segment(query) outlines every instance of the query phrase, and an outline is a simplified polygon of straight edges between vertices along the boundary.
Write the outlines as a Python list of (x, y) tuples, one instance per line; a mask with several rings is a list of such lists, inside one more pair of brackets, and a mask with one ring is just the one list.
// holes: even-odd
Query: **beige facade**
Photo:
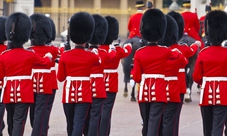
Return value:
[[(59, 34), (66, 29), (67, 29), (68, 25), (67, 21), (73, 14), (80, 11), (84, 11), (88, 12), (92, 14), (100, 14), (103, 16), (109, 15), (113, 16), (117, 18), (119, 22), (119, 36), (122, 37), (126, 37), (128, 31), (127, 28), (128, 18), (129, 20), (130, 15), (136, 12), (135, 4), (137, 0), (41, 0), (42, 4), (42, 8), (35, 8), (35, 12), (40, 13), (46, 14), (50, 14), (50, 16), (54, 21), (56, 26), (56, 30), (57, 34)], [(153, 0), (154, 4), (156, 8), (162, 8), (162, 0)], [(143, 1), (146, 2), (146, 0)]]

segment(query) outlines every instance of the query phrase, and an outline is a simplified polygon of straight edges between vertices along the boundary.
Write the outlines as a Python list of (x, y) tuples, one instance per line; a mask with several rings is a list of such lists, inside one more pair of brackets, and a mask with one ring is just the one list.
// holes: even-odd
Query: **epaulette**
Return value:
[(169, 47), (165, 46), (158, 45), (158, 47), (162, 47), (167, 48)]
[(136, 52), (145, 48), (147, 46), (144, 46), (139, 48), (136, 50)]
[(5, 53), (10, 51), (12, 49), (8, 49), (6, 50), (1, 53), (1, 55)]
[(205, 50), (211, 46), (206, 46), (208, 47), (205, 47), (201, 50), (199, 51), (201, 52)]
[(31, 48), (29, 47), (24, 50), (29, 51), (36, 53), (35, 52), (32, 48)]

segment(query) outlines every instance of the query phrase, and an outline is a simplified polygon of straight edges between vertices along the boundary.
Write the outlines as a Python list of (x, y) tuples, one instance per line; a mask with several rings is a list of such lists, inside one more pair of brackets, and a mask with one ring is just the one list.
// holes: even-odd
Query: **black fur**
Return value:
[(106, 16), (105, 19), (107, 20), (108, 24), (108, 33), (105, 41), (104, 44), (110, 44), (114, 41), (112, 40), (116, 40), (118, 39), (119, 29), (119, 23), (117, 19), (111, 16)]
[(211, 44), (212, 45), (221, 45), (222, 42), (227, 39), (227, 15), (224, 11), (218, 10), (213, 10), (215, 11), (211, 11), (207, 14), (204, 23), (205, 21), (205, 33), (208, 39), (208, 40)]
[(178, 27), (176, 22), (170, 15), (166, 15), (167, 23), (166, 31), (165, 35), (163, 39), (159, 41), (159, 44), (164, 45), (168, 47), (172, 45), (172, 44), (176, 44), (178, 41)]
[(91, 44), (102, 44), (105, 40), (107, 35), (108, 29), (108, 24), (106, 19), (100, 15), (96, 14), (92, 15), (93, 19), (94, 17), (95, 25), (95, 29), (91, 40), (90, 41)]
[(3, 42), (7, 40), (5, 33), (5, 24), (7, 17), (3, 16), (1, 17), (0, 18), (0, 32), (1, 30), (0, 37), (0, 42)]
[(178, 37), (179, 41), (183, 36), (184, 30), (184, 20), (181, 14), (177, 12), (173, 11), (169, 12), (168, 15), (172, 16), (175, 20), (177, 22), (178, 28)]
[(30, 16), (32, 22), (33, 30), (35, 30), (34, 34), (31, 34), (31, 39), (34, 39), (34, 45), (44, 45), (46, 43), (51, 39), (52, 35), (51, 25), (48, 19), (45, 15), (36, 13)]
[(7, 40), (10, 40), (10, 33), (12, 29), (13, 23), (15, 26), (15, 30), (14, 28), (15, 35), (14, 33), (13, 37), (11, 41), (13, 42), (13, 48), (20, 48), (22, 47), (24, 43), (28, 41), (31, 33), (32, 26), (30, 18), (25, 14), (23, 13), (18, 12), (11, 14), (6, 21), (5, 25), (5, 29)]
[(75, 43), (79, 44), (83, 44), (84, 43), (89, 42), (93, 34), (95, 26), (95, 23), (93, 18), (89, 13), (85, 12), (78, 12), (73, 15), (70, 20), (70, 32), (69, 32), (71, 40)]
[(142, 37), (149, 42), (156, 42), (164, 37), (166, 29), (166, 18), (162, 11), (158, 9), (150, 9), (146, 11), (142, 17), (141, 22), (140, 29)]
[(48, 17), (48, 19), (51, 25), (51, 28), (52, 32), (50, 41), (54, 41), (56, 37), (56, 32), (55, 25), (52, 19)]

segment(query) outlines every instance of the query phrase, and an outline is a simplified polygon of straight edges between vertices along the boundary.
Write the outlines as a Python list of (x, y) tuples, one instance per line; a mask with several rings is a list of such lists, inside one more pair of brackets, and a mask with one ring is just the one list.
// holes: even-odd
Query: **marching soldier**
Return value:
[(144, 11), (143, 11), (145, 6), (143, 2), (144, 1), (136, 1), (136, 5), (135, 7), (137, 8), (137, 12), (131, 15), (129, 19), (128, 26), (129, 34), (128, 38), (132, 38), (136, 36), (141, 37), (140, 30), (140, 21), (142, 17)]
[(1, 98), (6, 105), (7, 114), (8, 130), (10, 136), (22, 136), (24, 132), (24, 126), (26, 121), (29, 105), (34, 102), (34, 96), (32, 80), (32, 69), (33, 65), (41, 65), (45, 66), (50, 64), (52, 56), (50, 53), (46, 53), (43, 58), (40, 57), (32, 51), (26, 50), (23, 48), (23, 44), (28, 41), (29, 37), (30, 37), (31, 31), (32, 26), (30, 18), (26, 15), (22, 13), (18, 13), (16, 12), (9, 16), (9, 17), (6, 21), (6, 35), (8, 42), (8, 50), (2, 53), (0, 57), (0, 71), (2, 71), (0, 75), (1, 80), (4, 76), (4, 83), (2, 91)]
[(111, 45), (110, 49), (108, 52), (105, 50), (99, 48), (99, 44), (102, 44), (105, 40), (107, 35), (108, 29), (108, 24), (105, 18), (97, 14), (95, 14), (91, 16), (94, 18), (95, 22), (95, 30), (92, 37), (91, 41), (88, 43), (90, 44), (89, 49), (91, 50), (95, 48), (98, 49), (98, 53), (100, 58), (101, 58), (101, 65), (97, 66), (95, 66), (91, 69), (92, 73), (90, 76), (91, 78), (91, 82), (92, 98), (92, 102), (89, 113), (87, 119), (88, 120), (86, 124), (85, 129), (87, 128), (87, 135), (85, 130), (85, 136), (100, 136), (99, 131), (99, 123), (101, 115), (102, 107), (103, 103), (106, 98), (106, 93), (103, 74), (104, 68), (104, 64), (116, 56), (115, 46)]
[[(174, 136), (174, 125), (178, 106), (181, 101), (180, 100), (180, 91), (178, 79), (178, 74), (179, 68), (184, 67), (188, 62), (188, 60), (184, 57), (182, 53), (180, 53), (179, 59), (169, 59), (167, 62), (165, 69), (165, 80), (167, 84), (166, 85), (166, 90), (167, 102), (162, 118), (161, 131), (160, 129), (161, 135), (162, 136)], [(167, 21), (167, 25), (166, 32), (164, 37), (160, 42), (159, 40), (159, 44), (169, 47), (171, 50), (171, 46), (177, 44), (178, 40), (178, 27), (176, 22), (171, 16), (167, 14), (166, 17)]]
[(145, 136), (149, 135), (150, 136), (154, 136), (159, 134), (160, 125), (163, 111), (165, 107), (167, 101), (166, 90), (166, 82), (164, 78), (166, 64), (168, 59), (172, 58), (173, 59), (177, 59), (179, 56), (179, 52), (177, 51), (172, 52), (171, 50), (163, 46), (159, 46), (157, 42), (163, 38), (166, 30), (166, 18), (164, 14), (158, 9), (148, 9), (144, 14), (142, 18), (141, 23), (140, 29), (143, 39), (149, 41), (147, 45), (137, 50), (134, 57), (133, 79), (138, 83), (140, 83), (140, 87), (139, 91), (138, 100), (143, 123), (142, 135)]
[(63, 95), (62, 99), (64, 111), (66, 117), (67, 123), (67, 132), (68, 136), (82, 136), (83, 131), (86, 117), (90, 107), (92, 100), (92, 93), (90, 84), (90, 80), (91, 68), (95, 65), (99, 65), (100, 63), (98, 54), (97, 49), (93, 49), (92, 52), (88, 51), (84, 48), (86, 44), (91, 38), (94, 32), (95, 24), (93, 17), (89, 14), (85, 12), (78, 12), (73, 15), (70, 20), (69, 29), (69, 35), (71, 39), (75, 44), (75, 48), (67, 51), (62, 54), (60, 58), (59, 63), (57, 77), (60, 82), (65, 81), (63, 88)]
[[(107, 99), (104, 100), (103, 108), (102, 110), (100, 124), (100, 136), (109, 136), (110, 132), (111, 121), (112, 111), (114, 104), (117, 92), (118, 92), (118, 74), (117, 70), (120, 60), (121, 59), (129, 55), (130, 54), (132, 49), (131, 44), (125, 44), (122, 49), (118, 44), (116, 46), (115, 44), (116, 52), (116, 56), (112, 59), (106, 63), (105, 62), (104, 69), (104, 77), (105, 87), (107, 95)], [(113, 44), (113, 40), (117, 40), (118, 36), (119, 28), (119, 24), (116, 18), (110, 16), (106, 16), (105, 19), (107, 20), (108, 24), (108, 33), (104, 43), (98, 48), (103, 49), (107, 52), (108, 52), (110, 48), (109, 49), (110, 44)]]
[(53, 52), (52, 56), (53, 54), (53, 59), (51, 60), (53, 60), (51, 64), (51, 74), (52, 80), (51, 78), (52, 84), (51, 82), (52, 88), (52, 94), (49, 98), (46, 109), (46, 111), (43, 128), (43, 135), (46, 136), (48, 135), (49, 123), (50, 116), (53, 104), (55, 97), (56, 91), (58, 88), (56, 73), (55, 63), (54, 59), (55, 61), (56, 59), (60, 53), (59, 49), (53, 45), (52, 44), (51, 42), (55, 40), (56, 33), (55, 26), (55, 25), (52, 19), (50, 18), (48, 18), (50, 22), (51, 26), (52, 35), (50, 40), (48, 41), (47, 45), (51, 46), (52, 47), (54, 52)]
[[(5, 23), (7, 18), (5, 17), (0, 17), (0, 28), (1, 32), (0, 37), (0, 53), (1, 53), (6, 50), (7, 46), (3, 43), (8, 39), (6, 39), (5, 32)], [(2, 136), (2, 132), (5, 126), (4, 120), (3, 119), (5, 111), (5, 106), (1, 101), (0, 103), (0, 136)], [(1, 93), (3, 85), (3, 80), (0, 80), (0, 93)]]
[(205, 136), (222, 136), (225, 122), (226, 118), (227, 108), (226, 90), (227, 86), (227, 75), (226, 71), (227, 67), (226, 62), (227, 64), (227, 52), (226, 48), (222, 47), (221, 44), (223, 41), (227, 39), (227, 26), (226, 28), (227, 20), (227, 15), (225, 12), (218, 10), (214, 11), (210, 11), (207, 15), (205, 19), (205, 34), (208, 35), (208, 41), (212, 44), (205, 48), (200, 52), (196, 61), (195, 67), (193, 75), (193, 78), (195, 82), (201, 85), (200, 102), (200, 107), (202, 116), (203, 124), (203, 132)]
[[(182, 107), (183, 102), (185, 93), (186, 93), (186, 78), (185, 69), (186, 65), (181, 65), (181, 66), (178, 73), (178, 81), (180, 92), (180, 97), (181, 101), (178, 105), (175, 122), (176, 122), (174, 128), (175, 129), (174, 134), (176, 136), (178, 136), (179, 130), (179, 124), (180, 114)], [(198, 50), (201, 45), (200, 46), (200, 42), (197, 41), (196, 44), (191, 44), (193, 45), (189, 46), (185, 44), (174, 44), (169, 47), (173, 49), (176, 48), (184, 55), (184, 57), (187, 59), (195, 54)], [(182, 15), (180, 13), (173, 11), (172, 11), (167, 14), (173, 17), (177, 23), (178, 27), (178, 39), (181, 39), (183, 37), (184, 27), (184, 21)]]
[(201, 43), (201, 49), (204, 48), (204, 44), (202, 40), (199, 35), (200, 26), (197, 14), (192, 12), (190, 12), (191, 5), (190, 2), (192, 1), (188, 0), (185, 0), (183, 1), (183, 5), (185, 9), (186, 10), (182, 13), (181, 13), (184, 19), (184, 32), (191, 37), (196, 40), (200, 41)]
[[(49, 98), (52, 94), (52, 88), (51, 65), (46, 66), (34, 65), (33, 68), (33, 78), (32, 76), (33, 84), (33, 92), (34, 90), (35, 103), (31, 105), (30, 112), (30, 119), (32, 127), (32, 136), (40, 136), (42, 135), (44, 126), (43, 127), (45, 117), (45, 113), (47, 108), (47, 104), (49, 100)], [(55, 60), (57, 56), (57, 53), (55, 48), (50, 46), (46, 46), (47, 40), (48, 42), (51, 38), (51, 34), (52, 35), (50, 22), (46, 16), (42, 14), (35, 14), (31, 15), (32, 26), (31, 37), (30, 36), (32, 46), (29, 48), (32, 49), (37, 54), (41, 57), (42, 57), (48, 52), (50, 52), (54, 57), (51, 63), (55, 63), (54, 59)]]

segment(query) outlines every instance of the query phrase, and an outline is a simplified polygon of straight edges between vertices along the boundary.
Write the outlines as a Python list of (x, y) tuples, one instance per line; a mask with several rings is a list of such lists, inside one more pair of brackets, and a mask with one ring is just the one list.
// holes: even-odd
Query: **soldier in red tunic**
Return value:
[(191, 6), (190, 1), (191, 0), (184, 0), (183, 3), (184, 8), (185, 6), (185, 11), (182, 13), (181, 13), (184, 19), (184, 32), (191, 37), (196, 40), (200, 41), (201, 43), (201, 49), (204, 48), (204, 44), (200, 36), (199, 35), (200, 26), (197, 14), (190, 11)]
[(140, 28), (143, 39), (147, 40), (148, 42), (147, 46), (142, 47), (136, 51), (134, 59), (133, 78), (135, 82), (140, 83), (140, 87), (139, 91), (138, 100), (143, 123), (142, 136), (154, 136), (159, 135), (160, 127), (163, 111), (165, 107), (167, 101), (166, 90), (166, 81), (164, 80), (165, 76), (165, 69), (168, 59), (175, 59), (179, 57), (179, 51), (172, 52), (169, 48), (163, 46), (159, 46), (157, 42), (163, 38), (166, 30), (166, 18), (164, 14), (158, 9), (148, 9), (144, 14), (142, 18)]
[(51, 78), (52, 83), (51, 81), (52, 89), (52, 94), (49, 98), (47, 105), (45, 117), (44, 121), (43, 130), (43, 135), (47, 136), (48, 135), (49, 123), (50, 116), (53, 104), (55, 97), (56, 91), (58, 88), (56, 73), (55, 63), (54, 59), (55, 61), (56, 59), (60, 53), (59, 48), (52, 44), (51, 42), (55, 40), (55, 39), (56, 34), (55, 25), (52, 19), (48, 17), (49, 20), (51, 25), (51, 29), (52, 35), (47, 44), (47, 45), (52, 47), (54, 51), (53, 56), (53, 60), (51, 64), (51, 76), (52, 80)]
[(196, 61), (194, 72), (193, 74), (193, 78), (195, 82), (201, 85), (200, 102), (199, 104), (201, 111), (203, 123), (203, 132), (205, 136), (223, 136), (223, 130), (226, 118), (227, 108), (227, 101), (226, 97), (227, 93), (226, 91), (227, 85), (227, 73), (226, 71), (227, 67), (226, 62), (227, 64), (227, 49), (221, 46), (222, 42), (227, 39), (227, 26), (226, 28), (227, 20), (227, 15), (225, 12), (218, 10), (214, 11), (210, 11), (207, 15), (205, 19), (205, 34), (208, 35), (208, 41), (212, 44), (205, 48), (200, 52)]
[[(188, 61), (181, 52), (180, 55), (179, 59), (169, 59), (167, 62), (165, 69), (165, 80), (167, 84), (166, 86), (166, 90), (167, 102), (162, 118), (161, 130), (160, 131), (162, 136), (175, 136), (174, 133), (174, 127), (177, 111), (178, 106), (181, 101), (180, 98), (180, 91), (178, 77), (178, 73), (179, 69), (183, 66), (184, 67), (188, 62)], [(167, 21), (167, 25), (166, 32), (164, 38), (160, 41), (159, 42), (160, 45), (168, 46), (171, 50), (173, 48), (170, 46), (177, 44), (178, 40), (178, 27), (176, 22), (171, 16), (167, 14), (166, 17)]]
[[(100, 136), (109, 136), (110, 132), (111, 121), (112, 111), (114, 104), (117, 92), (118, 92), (118, 74), (117, 69), (119, 65), (120, 59), (121, 59), (129, 55), (130, 54), (132, 49), (131, 44), (127, 44), (122, 47), (121, 47), (117, 44), (116, 46), (115, 44), (116, 52), (116, 56), (112, 59), (106, 63), (105, 62), (104, 69), (104, 77), (105, 87), (107, 95), (107, 99), (104, 100), (103, 108), (102, 110), (100, 124)], [(98, 48), (103, 49), (107, 52), (108, 52), (110, 48), (109, 47), (112, 43), (113, 45), (113, 40), (116, 40), (118, 37), (119, 28), (119, 24), (116, 18), (109, 16), (107, 16), (105, 17), (108, 23), (108, 33), (105, 42)]]
[(97, 66), (95, 66), (91, 69), (92, 73), (90, 76), (91, 78), (91, 83), (92, 97), (92, 102), (90, 110), (89, 115), (87, 118), (85, 129), (87, 129), (87, 133), (86, 130), (84, 136), (100, 136), (99, 131), (99, 123), (101, 115), (102, 108), (104, 101), (106, 98), (106, 93), (104, 79), (104, 67), (107, 62), (111, 59), (115, 57), (116, 53), (115, 48), (116, 47), (111, 45), (112, 47), (108, 52), (105, 50), (99, 48), (99, 45), (103, 43), (105, 40), (107, 35), (108, 29), (108, 25), (107, 20), (103, 17), (97, 14), (92, 15), (95, 21), (95, 30), (92, 37), (91, 41), (89, 43), (89, 48), (87, 49), (91, 50), (95, 48), (98, 49), (98, 53), (101, 60), (101, 65)]
[[(186, 93), (186, 76), (185, 69), (186, 65), (181, 65), (181, 66), (178, 73), (178, 78), (180, 93), (181, 102), (179, 103), (178, 104), (177, 112), (175, 120), (175, 125), (174, 130), (175, 128), (174, 135), (177, 136), (178, 136), (179, 130), (179, 124), (180, 114), (182, 107), (183, 102), (185, 93)], [(193, 44), (190, 46), (189, 46), (185, 44), (174, 44), (169, 47), (172, 49), (177, 48), (177, 49), (181, 51), (181, 52), (184, 56), (187, 59), (195, 54), (200, 46), (200, 42), (195, 42), (198, 44)], [(173, 11), (172, 11), (167, 14), (173, 17), (177, 23), (178, 27), (178, 39), (181, 39), (183, 35), (184, 29), (184, 21), (182, 15), (180, 13)]]
[[(1, 53), (6, 50), (7, 46), (3, 43), (8, 39), (6, 39), (5, 32), (5, 23), (7, 18), (5, 17), (0, 17), (0, 28), (1, 32), (0, 37), (0, 53)], [(0, 136), (2, 136), (2, 132), (5, 126), (4, 120), (2, 119), (4, 118), (5, 106), (1, 101), (0, 103)], [(0, 80), (0, 93), (1, 93), (3, 85), (3, 80)]]
[[(99, 65), (100, 61), (99, 56), (84, 48), (87, 42), (89, 42), (93, 34), (95, 26), (94, 20), (92, 16), (88, 13), (84, 12), (78, 12), (73, 15), (70, 20), (69, 28), (69, 35), (71, 39), (75, 44), (75, 48), (64, 52), (61, 56), (59, 62), (57, 77), (60, 82), (65, 81), (64, 83), (63, 90), (62, 99), (64, 111), (66, 117), (67, 125), (67, 132), (68, 136), (81, 136), (84, 128), (85, 120), (92, 102), (92, 93), (91, 89), (90, 80), (91, 68), (95, 65)], [(97, 52), (97, 48), (91, 51)]]
[(136, 4), (137, 12), (131, 15), (128, 22), (128, 26), (129, 34), (128, 38), (132, 38), (137, 36), (140, 37), (141, 37), (140, 30), (140, 22), (144, 11), (143, 11), (145, 6), (143, 2), (144, 1), (137, 1)]
[[(205, 36), (204, 29), (205, 29), (204, 26), (204, 22), (206, 15), (204, 15), (205, 16), (201, 16), (199, 20), (201, 25), (201, 36), (204, 37)], [(205, 8), (205, 10), (206, 14), (210, 11), (211, 11), (211, 6), (210, 5), (206, 5)]]
[[(35, 102), (30, 108), (30, 119), (32, 127), (32, 136), (38, 136), (42, 135), (44, 126), (43, 126), (45, 119), (45, 113), (46, 111), (49, 98), (52, 94), (52, 80), (51, 69), (51, 65), (46, 66), (34, 65), (33, 70), (33, 89), (35, 98)], [(31, 37), (30, 37), (32, 45), (31, 45), (30, 49), (35, 50), (33, 51), (41, 57), (42, 57), (48, 52), (52, 53), (53, 58), (51, 64), (54, 64), (56, 58), (58, 54), (57, 49), (52, 46), (47, 46), (46, 44), (51, 38), (52, 34), (50, 22), (46, 16), (42, 14), (34, 14), (30, 16), (32, 23), (32, 28)]]
[(4, 76), (4, 83), (2, 91), (2, 95), (1, 99), (6, 105), (7, 114), (8, 130), (10, 136), (22, 136), (24, 131), (24, 126), (26, 121), (29, 105), (34, 102), (34, 96), (32, 80), (32, 67), (35, 65), (40, 65), (46, 66), (50, 64), (52, 56), (49, 52), (43, 58), (39, 56), (35, 53), (31, 51), (26, 50), (23, 48), (23, 44), (28, 41), (29, 37), (30, 37), (31, 31), (32, 26), (31, 21), (28, 16), (22, 13), (18, 13), (16, 12), (9, 16), (6, 22), (6, 36), (8, 40), (8, 50), (2, 53), (0, 57), (0, 71), (2, 71), (0, 75), (1, 80)]

